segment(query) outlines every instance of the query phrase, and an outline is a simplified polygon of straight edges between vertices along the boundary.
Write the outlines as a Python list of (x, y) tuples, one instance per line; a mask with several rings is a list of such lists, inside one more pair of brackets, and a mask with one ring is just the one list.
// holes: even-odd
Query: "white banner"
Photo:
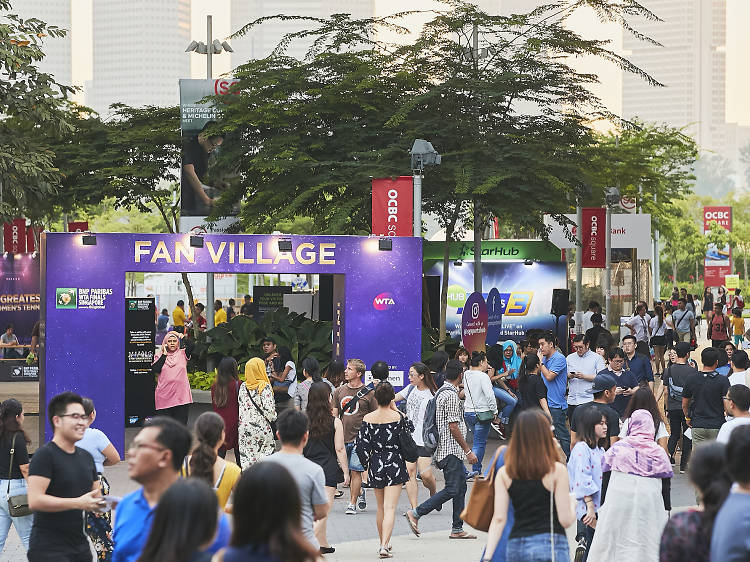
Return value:
[[(652, 259), (653, 251), (653, 244), (651, 236), (651, 219), (650, 214), (611, 214), (612, 248), (637, 248), (637, 259)], [(575, 244), (566, 238), (563, 226), (559, 225), (555, 220), (547, 216), (544, 221), (552, 227), (549, 236), (550, 241), (562, 249), (574, 248)], [(564, 215), (575, 223), (577, 217), (573, 214)]]

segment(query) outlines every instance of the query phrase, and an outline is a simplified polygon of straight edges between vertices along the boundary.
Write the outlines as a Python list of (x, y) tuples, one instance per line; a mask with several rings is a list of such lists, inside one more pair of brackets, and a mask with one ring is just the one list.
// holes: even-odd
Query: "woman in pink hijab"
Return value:
[(171, 330), (164, 338), (160, 351), (155, 357), (152, 367), (152, 372), (157, 374), (157, 386), (155, 392), (155, 403), (156, 415), (169, 416), (186, 425), (188, 421), (189, 405), (193, 402), (187, 372), (187, 363), (193, 347), (190, 342), (186, 340), (186, 347), (181, 347), (181, 341), (184, 335)]
[(604, 455), (602, 470), (611, 472), (605, 500), (599, 511), (595, 534), (589, 551), (588, 560), (614, 562), (656, 562), (659, 558), (659, 547), (662, 531), (668, 519), (662, 496), (662, 478), (672, 478), (673, 470), (668, 456), (663, 448), (656, 443), (653, 417), (647, 410), (638, 409), (630, 415), (627, 436), (615, 443)]

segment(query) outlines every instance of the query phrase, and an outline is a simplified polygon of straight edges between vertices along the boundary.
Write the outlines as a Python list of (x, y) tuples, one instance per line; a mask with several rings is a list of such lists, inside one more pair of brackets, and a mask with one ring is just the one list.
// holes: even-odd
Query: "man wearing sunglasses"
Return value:
[(91, 556), (88, 541), (84, 532), (84, 511), (94, 511), (104, 507), (105, 502), (101, 495), (94, 461), (90, 453), (74, 445), (83, 437), (87, 425), (81, 396), (71, 392), (65, 392), (52, 398), (47, 409), (50, 422), (54, 429), (54, 438), (38, 449), (30, 462), (28, 481), (28, 505), (35, 513), (29, 543), (28, 560), (32, 562), (51, 561), (66, 562), (91, 561)]

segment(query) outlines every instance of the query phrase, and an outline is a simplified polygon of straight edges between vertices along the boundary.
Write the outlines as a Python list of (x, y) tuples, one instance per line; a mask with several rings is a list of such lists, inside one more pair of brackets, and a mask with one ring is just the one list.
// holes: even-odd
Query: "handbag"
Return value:
[(21, 517), (31, 515), (32, 511), (29, 507), (27, 494), (20, 494), (13, 496), (9, 496), (10, 488), (10, 484), (14, 455), (15, 440), (17, 436), (17, 432), (13, 437), (10, 452), (10, 458), (8, 478), (9, 481), (7, 490), (9, 514), (13, 517)]
[(267, 419), (263, 411), (254, 400), (251, 395), (246, 385), (242, 385), (246, 392), (251, 402), (261, 415), (268, 425), (272, 433), (274, 440), (277, 440), (276, 433), (276, 426), (275, 422), (272, 422)]
[(475, 529), (486, 532), (489, 528), (493, 516), (495, 495), (494, 486), (494, 482), (497, 471), (496, 464), (500, 454), (506, 446), (498, 447), (490, 465), (492, 469), (489, 477), (482, 475), (478, 476), (475, 480), (467, 503), (460, 516), (462, 520)]
[[(479, 422), (489, 422), (495, 419), (495, 413), (489, 409), (485, 411), (476, 411), (475, 413), (476, 417)], [(470, 386), (467, 381), (465, 385), (465, 389), (469, 392), (469, 395), (475, 408), (477, 403), (475, 401), (470, 390)]]
[(419, 454), (418, 447), (415, 442), (411, 433), (408, 429), (406, 422), (408, 418), (402, 415), (400, 424), (399, 425), (399, 441), (401, 453), (405, 461), (413, 463), (417, 461)]

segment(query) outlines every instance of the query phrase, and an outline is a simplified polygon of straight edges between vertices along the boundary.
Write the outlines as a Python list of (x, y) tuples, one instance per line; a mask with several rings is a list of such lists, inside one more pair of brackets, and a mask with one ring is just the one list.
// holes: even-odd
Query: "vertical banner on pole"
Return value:
[(379, 236), (413, 236), (413, 176), (401, 176), (395, 179), (387, 178), (372, 179), (372, 234)]
[(89, 230), (89, 226), (88, 221), (82, 221), (78, 222), (68, 222), (68, 232), (86, 232)]
[[(704, 262), (704, 284), (707, 286), (720, 286), (725, 284), (725, 276), (731, 274), (731, 249), (728, 244), (723, 248), (717, 248), (714, 244), (710, 244), (707, 249)], [(731, 231), (732, 225), (732, 208), (729, 206), (708, 206), (703, 209), (704, 234), (709, 234), (711, 227), (711, 223), (714, 222), (726, 230)]]
[(606, 212), (605, 208), (595, 207), (591, 208), (582, 208), (582, 266), (585, 268), (604, 268), (606, 264)]
[(4, 235), (4, 251), (10, 253), (17, 254), (26, 252), (26, 220), (23, 218), (17, 218), (9, 223), (4, 223), (3, 233)]

